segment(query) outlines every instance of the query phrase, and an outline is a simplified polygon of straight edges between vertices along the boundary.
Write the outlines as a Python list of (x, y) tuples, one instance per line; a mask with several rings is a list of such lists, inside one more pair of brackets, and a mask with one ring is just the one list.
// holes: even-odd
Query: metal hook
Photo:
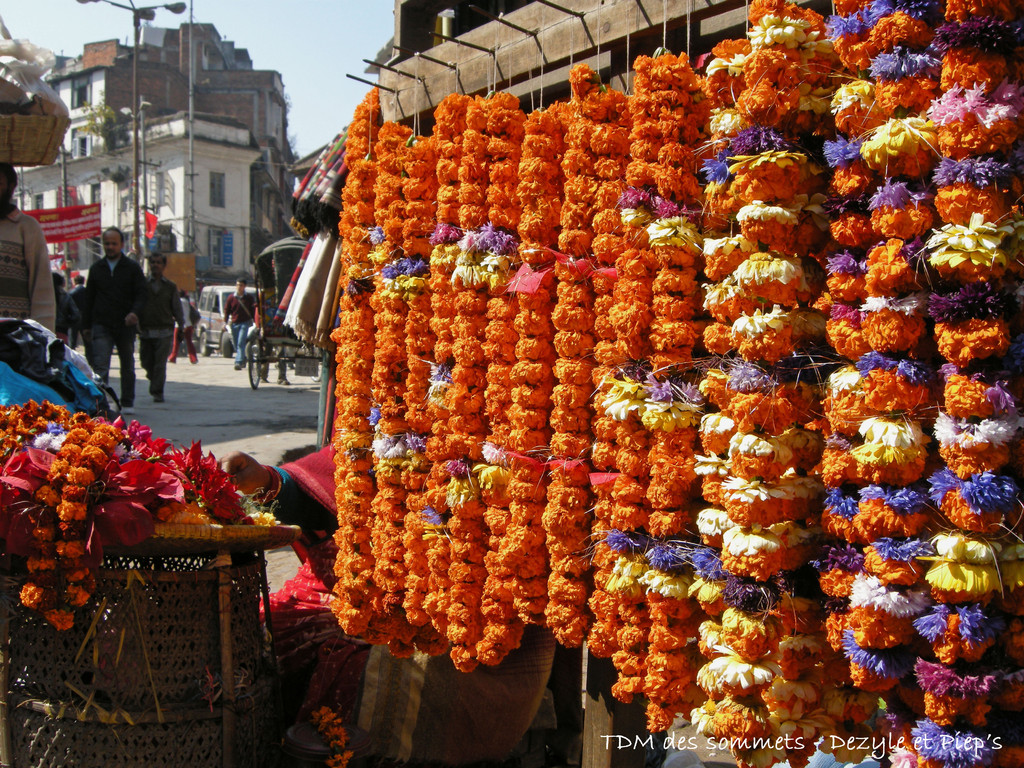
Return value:
[(548, 0), (536, 0), (542, 4), (560, 11), (569, 15), (573, 15), (582, 20), (585, 16), (585, 12), (581, 11), (575, 11), (564, 7)]
[(432, 35), (443, 40), (451, 42), (490, 54), (490, 55), (494, 55), (494, 50), (489, 48), (465, 41), (439, 33), (434, 32)]
[(468, 8), (492, 20), (516, 30), (522, 33), (535, 37), (539, 34), (537, 30), (531, 30), (513, 23), (505, 19), (502, 14), (496, 15), (486, 10), (475, 5), (470, 4)]
[(397, 50), (410, 55), (414, 57), (418, 57), (430, 62), (446, 67), (452, 70), (457, 70), (458, 66), (451, 62), (447, 62), (424, 53), (405, 48), (395, 45), (393, 47)]
[(395, 89), (381, 85), (377, 83), (346, 73), (346, 77), (367, 85), (392, 93), (396, 93)]
[(387, 64), (372, 61), (372, 60), (363, 59), (362, 61), (369, 65), (377, 67), (411, 79), (418, 80), (422, 79), (419, 76), (403, 71)]

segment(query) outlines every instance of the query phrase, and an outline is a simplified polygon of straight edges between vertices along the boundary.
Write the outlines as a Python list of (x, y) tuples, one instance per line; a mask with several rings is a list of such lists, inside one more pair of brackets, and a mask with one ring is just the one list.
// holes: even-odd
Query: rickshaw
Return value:
[(307, 244), (306, 240), (296, 237), (290, 237), (273, 243), (260, 253), (255, 262), (255, 278), (257, 317), (249, 333), (247, 356), (248, 377), (251, 388), (256, 391), (261, 381), (266, 381), (270, 365), (276, 363), (282, 376), (289, 365), (293, 366), (295, 375), (317, 377), (320, 371), (321, 354), (319, 350), (299, 340), (291, 329), (283, 324), (285, 313), (279, 306)]

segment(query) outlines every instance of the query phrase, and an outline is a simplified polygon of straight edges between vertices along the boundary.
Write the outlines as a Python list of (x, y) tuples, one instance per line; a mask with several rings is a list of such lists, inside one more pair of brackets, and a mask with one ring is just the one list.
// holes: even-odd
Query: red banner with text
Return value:
[(99, 237), (101, 233), (100, 214), (100, 204), (72, 206), (59, 208), (34, 210), (25, 212), (40, 222), (47, 244), (68, 242), (91, 237)]

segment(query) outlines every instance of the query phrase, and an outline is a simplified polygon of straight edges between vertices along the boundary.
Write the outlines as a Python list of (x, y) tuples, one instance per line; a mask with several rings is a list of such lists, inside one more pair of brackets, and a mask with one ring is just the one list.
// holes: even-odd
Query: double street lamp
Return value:
[(133, 124), (133, 183), (132, 200), (134, 244), (140, 254), (143, 250), (140, 225), (139, 191), (140, 141), (140, 108), (138, 92), (138, 60), (142, 20), (150, 21), (155, 20), (156, 10), (165, 9), (175, 14), (182, 14), (188, 7), (185, 1), (152, 6), (137, 7), (132, 0), (128, 0), (128, 5), (108, 0), (76, 0), (81, 4), (96, 2), (102, 2), (115, 7), (130, 11), (133, 17), (134, 36), (132, 68), (132, 107), (131, 111)]

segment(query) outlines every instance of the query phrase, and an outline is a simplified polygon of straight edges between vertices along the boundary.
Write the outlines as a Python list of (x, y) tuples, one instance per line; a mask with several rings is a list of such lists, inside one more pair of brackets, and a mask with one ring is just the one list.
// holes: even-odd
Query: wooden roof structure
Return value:
[[(378, 73), (384, 119), (419, 125), (421, 133), (429, 129), (434, 107), (449, 93), (485, 94), (498, 89), (518, 96), (524, 109), (538, 108), (568, 96), (568, 71), (575, 63), (586, 62), (613, 88), (631, 92), (633, 60), (640, 55), (651, 55), (660, 47), (689, 54), (693, 62), (722, 40), (746, 35), (747, 1), (741, 0), (535, 0), (504, 14), (476, 10), (485, 23), (448, 40), (433, 32), (436, 14), (454, 3), (441, 0), (395, 0), (396, 27), (393, 59), (381, 64)], [(822, 0), (804, 0), (799, 3), (829, 14), (832, 5)]]

